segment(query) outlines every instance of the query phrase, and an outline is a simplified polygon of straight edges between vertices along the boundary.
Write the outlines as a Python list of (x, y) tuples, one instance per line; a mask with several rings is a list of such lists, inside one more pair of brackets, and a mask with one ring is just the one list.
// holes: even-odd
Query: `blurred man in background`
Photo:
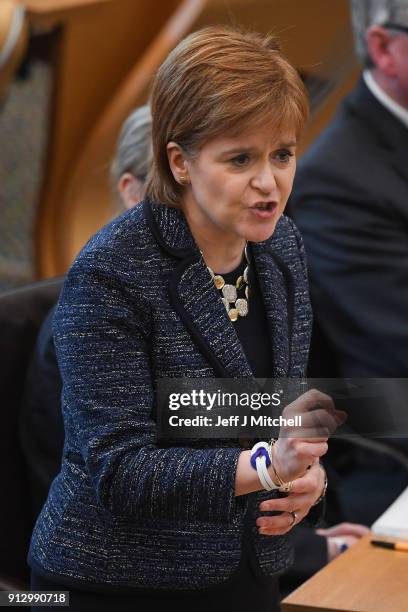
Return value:
[[(312, 302), (315, 320), (308, 373), (310, 377), (408, 377), (408, 0), (351, 0), (351, 10), (357, 52), (363, 67), (361, 78), (349, 96), (344, 100), (332, 122), (308, 150), (299, 163), (291, 198), (287, 209), (301, 231), (307, 254)], [(408, 440), (362, 439), (352, 441), (331, 440), (329, 453), (323, 462), (330, 473), (331, 490), (328, 496), (328, 523), (349, 521), (370, 525), (388, 507), (408, 484)], [(331, 532), (315, 532), (300, 528), (294, 531), (296, 557), (295, 566), (283, 580), (284, 589), (290, 590), (317, 570), (322, 558), (322, 540), (318, 540), (318, 533), (338, 537), (327, 541), (329, 558), (345, 540), (341, 525)]]
[(300, 162), (290, 204), (290, 212), (299, 228), (305, 242), (309, 265), (312, 298), (315, 315), (321, 337), (330, 352), (330, 360), (322, 358), (322, 343), (314, 345), (314, 376), (383, 377), (406, 377), (408, 373), (408, 0), (352, 0), (351, 4), (357, 51), (364, 68), (362, 76), (352, 93), (345, 99), (333, 121), (309, 149)]

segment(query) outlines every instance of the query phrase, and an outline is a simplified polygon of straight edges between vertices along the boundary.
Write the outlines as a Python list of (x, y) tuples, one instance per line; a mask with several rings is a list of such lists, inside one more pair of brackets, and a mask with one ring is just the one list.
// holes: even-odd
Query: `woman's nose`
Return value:
[(271, 193), (275, 189), (277, 184), (275, 176), (274, 169), (270, 164), (267, 164), (258, 169), (252, 180), (252, 186), (262, 192), (266, 194)]

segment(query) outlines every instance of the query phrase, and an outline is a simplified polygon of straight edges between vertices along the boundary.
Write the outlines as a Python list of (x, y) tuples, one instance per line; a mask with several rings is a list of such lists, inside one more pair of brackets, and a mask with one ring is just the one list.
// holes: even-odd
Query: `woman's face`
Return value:
[(283, 213), (292, 188), (296, 165), (295, 149), (296, 145), (294, 133), (276, 134), (267, 126), (247, 131), (236, 137), (218, 137), (206, 143), (200, 150), (198, 155), (192, 160), (184, 160), (184, 175), (188, 176), (190, 183), (184, 190), (182, 206), (192, 229), (199, 228), (201, 235), (206, 234), (208, 238), (234, 238), (257, 242), (266, 240), (271, 236), (280, 217)]

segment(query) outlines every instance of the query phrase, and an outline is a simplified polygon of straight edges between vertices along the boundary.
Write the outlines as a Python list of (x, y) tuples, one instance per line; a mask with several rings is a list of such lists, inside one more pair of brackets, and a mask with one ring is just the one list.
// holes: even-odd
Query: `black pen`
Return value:
[(392, 542), (380, 540), (371, 540), (370, 543), (374, 546), (390, 549), (399, 551), (408, 552), (408, 542)]

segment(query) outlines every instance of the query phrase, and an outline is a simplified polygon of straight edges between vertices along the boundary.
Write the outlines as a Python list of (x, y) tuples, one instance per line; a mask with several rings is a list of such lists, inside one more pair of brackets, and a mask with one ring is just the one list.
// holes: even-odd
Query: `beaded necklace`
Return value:
[(225, 307), (229, 317), (232, 322), (237, 321), (239, 316), (243, 317), (248, 315), (249, 310), (249, 306), (248, 302), (250, 293), (249, 282), (249, 260), (247, 252), (247, 243), (244, 250), (245, 257), (247, 264), (242, 275), (238, 277), (234, 285), (226, 283), (225, 280), (221, 274), (215, 274), (211, 268), (207, 266), (215, 286), (220, 292), (222, 296), (222, 301)]

